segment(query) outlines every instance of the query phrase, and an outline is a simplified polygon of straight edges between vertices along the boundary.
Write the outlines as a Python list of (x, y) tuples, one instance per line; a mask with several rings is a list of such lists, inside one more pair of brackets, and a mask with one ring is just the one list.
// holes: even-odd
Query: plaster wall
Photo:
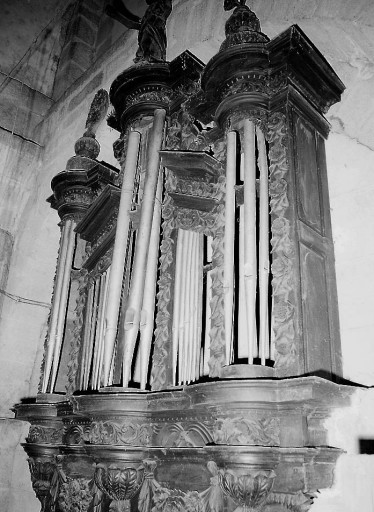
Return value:
[[(72, 85), (50, 109), (49, 113), (37, 130), (42, 149), (4, 132), (0, 154), (2, 158), (0, 228), (11, 232), (15, 238), (7, 284), (8, 292), (46, 303), (50, 302), (59, 236), (57, 215), (44, 200), (50, 195), (50, 181), (55, 174), (64, 169), (67, 159), (73, 155), (74, 141), (83, 134), (86, 115), (95, 92), (101, 87), (108, 89), (114, 78), (131, 63), (136, 50), (136, 33), (118, 28), (117, 21), (107, 24), (109, 44), (99, 28), (101, 50), (96, 61), (87, 72)], [(351, 102), (348, 92), (340, 107), (336, 108), (330, 118), (333, 122), (333, 131), (327, 143), (327, 151), (333, 230), (334, 234), (344, 370), (345, 378), (370, 386), (374, 384), (374, 369), (371, 364), (374, 355), (371, 286), (374, 265), (374, 236), (370, 221), (374, 216), (374, 206), (371, 199), (374, 186), (374, 154), (371, 148), (357, 142), (358, 137), (349, 121), (352, 107), (346, 107), (346, 101)], [(48, 314), (48, 309), (43, 306), (33, 306), (4, 299), (3, 304), (3, 319), (0, 325), (0, 440), (0, 503), (4, 511), (17, 512), (21, 510), (38, 511), (40, 506), (32, 490), (25, 455), (20, 445), (27, 432), (26, 425), (12, 419), (11, 406), (22, 398), (36, 395)], [(359, 454), (358, 441), (362, 436), (374, 439), (373, 394), (369, 391), (359, 391), (350, 410), (338, 411), (329, 421), (331, 444), (348, 450), (338, 463), (336, 485), (331, 491), (324, 491), (314, 506), (315, 512), (350, 512), (374, 510), (370, 487), (374, 474), (373, 456)], [(175, 0), (173, 14), (168, 25), (169, 37), (168, 60), (172, 59), (187, 48), (205, 62), (216, 52), (223, 38), (224, 22), (228, 15), (218, 8), (216, 0), (189, 2)], [(276, 20), (263, 23), (263, 29), (271, 38), (295, 21), (295, 12), (288, 14), (288, 19), (272, 18), (273, 2), (258, 4), (259, 19)], [(112, 145), (118, 134), (103, 124), (96, 135), (102, 147), (99, 158), (118, 166), (112, 154)], [(321, 37), (324, 29), (307, 20), (302, 28), (311, 36), (324, 55), (335, 57), (333, 40)], [(358, 71), (349, 69), (351, 80), (359, 82)], [(341, 26), (335, 26), (336, 35), (342, 32)], [(364, 143), (370, 147), (371, 142), (365, 139)]]

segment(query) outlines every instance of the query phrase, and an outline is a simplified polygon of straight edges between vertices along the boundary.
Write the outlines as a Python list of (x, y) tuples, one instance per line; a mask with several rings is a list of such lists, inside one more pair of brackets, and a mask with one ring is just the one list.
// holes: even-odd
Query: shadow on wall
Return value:
[(1, 320), (2, 309), (4, 298), (4, 294), (6, 287), (9, 271), (11, 257), (13, 249), (14, 240), (12, 235), (7, 231), (0, 228), (0, 322)]

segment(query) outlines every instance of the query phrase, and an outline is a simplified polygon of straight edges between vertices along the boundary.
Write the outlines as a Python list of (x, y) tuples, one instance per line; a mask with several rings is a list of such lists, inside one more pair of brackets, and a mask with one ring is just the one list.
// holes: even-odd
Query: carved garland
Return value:
[[(171, 306), (173, 271), (174, 240), (172, 234), (174, 227), (173, 210), (171, 206), (171, 198), (167, 194), (165, 200), (163, 207), (162, 237), (160, 262), (159, 266), (160, 276), (158, 283), (159, 290), (157, 294), (157, 313), (156, 318), (155, 341), (151, 378), (152, 390), (158, 390), (163, 389), (167, 384), (172, 385), (172, 376), (167, 375), (167, 371), (168, 355), (171, 350), (171, 326), (170, 322), (171, 318)], [(166, 174), (168, 183), (171, 173), (167, 171)]]
[(71, 395), (76, 389), (76, 379), (79, 362), (79, 356), (81, 348), (82, 336), (82, 329), (84, 321), (84, 314), (87, 296), (88, 272), (83, 268), (80, 272), (79, 283), (79, 292), (75, 312), (73, 334), (70, 348), (70, 352), (68, 365), (68, 374), (67, 395)]
[(212, 243), (212, 269), (211, 273), (212, 287), (212, 297), (210, 302), (211, 314), (210, 343), (209, 377), (219, 377), (222, 369), (225, 363), (225, 336), (224, 313), (224, 289), (223, 285), (224, 279), (224, 237), (225, 215), (224, 208), (225, 186), (225, 180), (223, 176), (220, 176), (217, 185), (217, 198), (220, 203), (215, 212), (215, 231)]
[(271, 243), (272, 247), (272, 264), (271, 268), (273, 277), (272, 281), (273, 295), (273, 342), (275, 350), (275, 366), (279, 372), (283, 372), (296, 364), (296, 353), (294, 319), (295, 306), (293, 297), (294, 283), (293, 271), (294, 249), (290, 236), (290, 221), (287, 217), (289, 205), (287, 194), (287, 178), (289, 171), (286, 146), (287, 130), (285, 116), (280, 113), (275, 113), (270, 118), (268, 128), (269, 156), (270, 166), (269, 170), (270, 176), (270, 204), (272, 223), (271, 229), (272, 235)]

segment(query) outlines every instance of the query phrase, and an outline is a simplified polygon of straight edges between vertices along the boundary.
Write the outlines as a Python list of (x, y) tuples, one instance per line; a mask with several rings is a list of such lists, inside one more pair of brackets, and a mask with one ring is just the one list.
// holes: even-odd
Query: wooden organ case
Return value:
[(139, 62), (119, 75), (111, 86), (110, 99), (114, 109), (107, 122), (121, 133), (113, 148), (120, 170), (97, 160), (99, 148), (94, 129), (105, 114), (108, 100), (105, 91), (99, 91), (90, 110), (84, 136), (76, 142), (75, 155), (52, 181), (51, 205), (60, 214), (61, 240), (39, 393), (35, 399), (15, 406), (17, 417), (32, 424), (24, 446), (29, 458), (32, 485), (44, 511), (218, 512), (249, 511), (278, 512), (310, 510), (316, 490), (331, 486), (334, 465), (341, 451), (328, 446), (324, 422), (333, 407), (347, 403), (350, 388), (339, 383), (341, 362), (334, 261), (324, 146), (329, 127), (322, 114), (339, 99), (344, 87), (328, 63), (296, 25), (271, 41), (261, 31), (257, 16), (241, 1), (226, 23), (226, 40), (206, 66), (187, 50), (171, 62), (159, 60)]

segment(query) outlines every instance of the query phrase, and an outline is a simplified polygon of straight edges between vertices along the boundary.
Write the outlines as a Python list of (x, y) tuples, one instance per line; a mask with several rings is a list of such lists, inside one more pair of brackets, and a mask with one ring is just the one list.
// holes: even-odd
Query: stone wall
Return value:
[[(115, 77), (131, 63), (136, 50), (136, 33), (125, 29), (116, 22), (102, 17), (95, 21), (97, 59), (91, 56), (78, 75), (65, 76), (62, 62), (56, 83), (55, 96), (58, 101), (42, 110), (43, 122), (36, 131), (38, 145), (3, 130), (0, 134), (2, 173), (0, 177), (0, 228), (10, 233), (14, 240), (6, 286), (10, 293), (45, 303), (50, 302), (59, 235), (57, 215), (44, 200), (50, 195), (50, 180), (58, 172), (64, 169), (67, 159), (74, 154), (74, 141), (83, 133), (86, 115), (93, 96), (100, 87), (108, 88)], [(299, 23), (323, 54), (330, 58), (337, 72), (343, 71), (348, 91), (342, 102), (331, 115), (334, 130), (327, 143), (327, 151), (333, 228), (335, 243), (344, 371), (346, 378), (367, 385), (374, 384), (374, 346), (372, 342), (373, 321), (371, 291), (374, 263), (374, 241), (371, 220), (374, 216), (374, 204), (371, 197), (374, 186), (374, 153), (355, 139), (359, 139), (368, 147), (372, 144), (367, 133), (370, 121), (368, 114), (364, 132), (354, 131), (364, 126), (351, 120), (355, 104), (363, 108), (363, 83), (367, 79), (362, 67), (348, 70), (347, 59), (339, 61), (358, 39), (355, 26), (350, 41), (342, 35), (347, 29), (328, 15), (328, 2), (318, 2), (319, 13), (317, 21), (305, 1), (304, 19), (302, 10), (278, 10), (279, 2), (263, 1), (254, 5), (263, 24), (263, 29), (271, 38), (294, 22)], [(11, 406), (22, 398), (36, 395), (48, 312), (43, 305), (31, 305), (4, 298), (2, 320), (0, 324), (0, 389), (1, 393), (0, 454), (0, 502), (4, 511), (15, 512), (22, 510), (35, 512), (41, 508), (32, 490), (25, 454), (19, 444), (26, 435), (27, 426), (12, 419)], [(360, 454), (358, 440), (363, 436), (374, 439), (374, 428), (366, 411), (374, 405), (370, 392), (361, 391), (351, 411), (338, 411), (330, 421), (331, 444), (348, 450), (338, 463), (336, 487), (318, 498), (313, 510), (317, 512), (355, 512), (359, 510), (374, 511), (369, 489), (373, 476), (373, 456)], [(168, 23), (169, 44), (168, 59), (172, 59), (187, 48), (205, 62), (217, 51), (224, 34), (224, 21), (229, 15), (217, 7), (217, 0), (186, 1), (174, 0), (174, 11)], [(99, 158), (117, 166), (111, 146), (118, 133), (102, 125), (96, 135), (103, 148)], [(15, 108), (12, 104), (13, 92), (9, 91), (9, 108)], [(346, 437), (339, 437), (343, 423), (346, 430)], [(40, 113), (29, 107), (32, 115)], [(363, 62), (363, 49), (358, 49)], [(345, 50), (340, 54), (343, 41)], [(363, 417), (364, 426), (358, 424)]]

